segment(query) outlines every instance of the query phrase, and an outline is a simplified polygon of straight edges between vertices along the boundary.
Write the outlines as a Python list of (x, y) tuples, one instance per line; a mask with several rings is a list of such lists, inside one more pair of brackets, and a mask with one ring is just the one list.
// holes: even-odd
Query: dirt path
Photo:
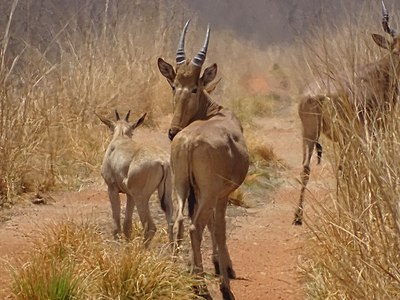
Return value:
[(301, 254), (301, 249), (304, 242), (303, 236), (305, 229), (301, 227), (293, 227), (291, 223), (294, 213), (294, 209), (299, 193), (299, 184), (295, 181), (300, 171), (301, 155), (301, 143), (299, 125), (296, 118), (294, 109), (290, 109), (275, 117), (259, 120), (259, 125), (265, 129), (259, 132), (265, 137), (265, 141), (273, 146), (274, 152), (285, 161), (287, 169), (281, 172), (283, 182), (277, 190), (272, 193), (267, 194), (264, 200), (266, 205), (256, 209), (250, 209), (248, 217), (236, 221), (238, 227), (230, 238), (230, 247), (237, 274), (244, 279), (233, 282), (233, 289), (238, 299), (267, 299), (276, 300), (280, 299), (291, 300), (304, 299), (298, 276), (297, 264)]
[[(299, 127), (294, 111), (290, 109), (283, 114), (270, 118), (265, 118), (258, 122), (262, 129), (259, 134), (264, 136), (266, 142), (272, 145), (275, 153), (285, 161), (287, 169), (281, 172), (283, 182), (277, 190), (258, 197), (257, 201), (265, 204), (247, 210), (244, 216), (231, 216), (228, 237), (229, 246), (235, 270), (239, 279), (232, 281), (232, 287), (237, 299), (266, 299), (270, 300), (281, 299), (290, 300), (305, 299), (298, 278), (297, 263), (302, 254), (302, 247), (304, 243), (305, 227), (293, 227), (291, 223), (298, 194), (299, 184), (295, 181), (300, 171), (301, 155), (301, 149)], [(23, 257), (29, 253), (30, 249), (29, 237), (39, 225), (49, 222), (56, 222), (63, 218), (73, 218), (79, 216), (94, 218), (106, 229), (111, 221), (109, 204), (106, 197), (105, 187), (101, 186), (97, 189), (89, 191), (70, 193), (53, 194), (54, 201), (50, 205), (17, 207), (12, 209), (11, 217), (0, 224), (0, 269), (2, 269), (12, 257)], [(9, 278), (7, 273), (0, 272), (0, 299), (6, 299), (9, 292)], [(214, 299), (220, 299), (217, 294)]]

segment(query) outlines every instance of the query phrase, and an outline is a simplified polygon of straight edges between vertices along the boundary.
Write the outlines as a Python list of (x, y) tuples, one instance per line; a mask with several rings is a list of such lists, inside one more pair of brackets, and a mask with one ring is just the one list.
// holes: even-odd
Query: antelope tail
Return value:
[(193, 186), (190, 183), (190, 187), (188, 199), (188, 213), (190, 218), (194, 217), (193, 216), (196, 203), (196, 199)]
[(163, 174), (160, 184), (161, 186), (162, 184), (162, 190), (160, 190), (160, 194), (159, 196), (161, 209), (165, 212), (166, 212), (166, 200), (168, 188), (167, 185), (170, 180), (171, 182), (169, 167), (170, 169), (169, 165), (162, 164), (162, 168)]
[[(323, 149), (321, 144), (320, 144), (318, 140), (320, 136), (322, 123), (322, 120), (319, 120), (318, 131), (317, 140), (315, 141), (315, 145), (317, 153), (317, 164), (320, 164), (321, 162)], [(322, 103), (328, 98), (325, 96), (319, 96), (317, 102), (318, 100), (318, 103), (321, 107)]]
[[(194, 188), (196, 184), (195, 181), (194, 175), (192, 171), (192, 166), (190, 161), (188, 159), (188, 168), (189, 186), (188, 205), (188, 214), (191, 219), (193, 217), (197, 201)], [(193, 145), (188, 149), (190, 154), (191, 160), (193, 160)]]

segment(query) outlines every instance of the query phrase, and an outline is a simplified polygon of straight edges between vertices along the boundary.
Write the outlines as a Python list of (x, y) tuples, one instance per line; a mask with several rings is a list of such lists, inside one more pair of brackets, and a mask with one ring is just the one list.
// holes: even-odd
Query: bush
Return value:
[(173, 262), (170, 256), (150, 250), (145, 249), (141, 241), (141, 233), (136, 232), (138, 237), (130, 242), (113, 242), (105, 240), (96, 226), (88, 222), (79, 223), (70, 221), (63, 221), (42, 230), (34, 240), (34, 248), (31, 256), (25, 264), (13, 266), (14, 280), (14, 286), (13, 291), (15, 299), (125, 299), (197, 299), (192, 287), (199, 284), (201, 280), (189, 274), (182, 265)]

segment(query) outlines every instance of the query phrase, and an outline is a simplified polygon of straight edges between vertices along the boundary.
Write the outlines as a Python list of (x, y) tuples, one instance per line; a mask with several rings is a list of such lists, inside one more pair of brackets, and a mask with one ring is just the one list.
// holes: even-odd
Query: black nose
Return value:
[(168, 132), (168, 136), (171, 141), (175, 138), (174, 137), (182, 130), (178, 127), (171, 127)]
[(170, 141), (172, 141), (176, 134), (174, 131), (175, 130), (169, 129), (168, 134), (168, 138), (169, 136)]

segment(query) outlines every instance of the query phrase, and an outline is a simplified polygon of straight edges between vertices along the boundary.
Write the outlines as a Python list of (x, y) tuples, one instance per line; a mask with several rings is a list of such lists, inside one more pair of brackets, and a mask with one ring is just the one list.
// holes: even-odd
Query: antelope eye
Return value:
[(175, 86), (172, 86), (172, 90), (175, 91), (176, 90)]
[(194, 88), (192, 91), (193, 94), (196, 94), (197, 92), (197, 88)]

